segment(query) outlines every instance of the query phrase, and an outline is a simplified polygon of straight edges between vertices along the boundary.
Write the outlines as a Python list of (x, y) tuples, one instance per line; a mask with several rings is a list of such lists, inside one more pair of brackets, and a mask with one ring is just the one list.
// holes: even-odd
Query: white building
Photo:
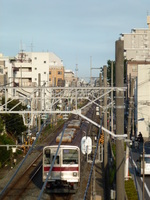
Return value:
[[(49, 79), (50, 75), (49, 73), (51, 69), (56, 67), (58, 71), (59, 67), (60, 69), (64, 68), (62, 60), (57, 56), (53, 53), (49, 52), (21, 52), (15, 57), (10, 59), (10, 61), (11, 65), (8, 65), (8, 80), (10, 84), (11, 82), (10, 86), (18, 87), (18, 89), (14, 91), (13, 89), (9, 89), (8, 94), (8, 98), (13, 98), (14, 96), (17, 97), (18, 95), (25, 96), (34, 97), (33, 88), (33, 87), (38, 86), (40, 81), (40, 86), (50, 86), (50, 81)], [(47, 100), (50, 95), (50, 91), (47, 89), (48, 90), (43, 90), (42, 98), (45, 98), (44, 103), (44, 105), (42, 105), (42, 109), (46, 107), (47, 109), (50, 108), (50, 102)], [(27, 87), (25, 88), (20, 88), (22, 87)]]
[(53, 53), (45, 52), (22, 52), (24, 53), (20, 53), (17, 55), (15, 60), (12, 60), (12, 64), (13, 64), (12, 68), (8, 70), (8, 78), (14, 80), (17, 85), (20, 86), (33, 86), (38, 85), (38, 74), (42, 75), (41, 76), (41, 85), (44, 83), (46, 83), (46, 85), (49, 85), (49, 71), (51, 67), (55, 67), (59, 68), (64, 67), (63, 64), (62, 60)]
[[(137, 134), (141, 131), (144, 137), (149, 137), (150, 135), (150, 16), (148, 16), (147, 19), (148, 28), (146, 29), (132, 29), (131, 33), (124, 34), (120, 34), (123, 36), (120, 39), (124, 41), (124, 44), (125, 56), (127, 60), (127, 73), (128, 89), (130, 85), (130, 77), (134, 79), (135, 81), (135, 88), (134, 95), (136, 108), (135, 109), (135, 119), (137, 130)], [(128, 95), (129, 97), (129, 92)]]

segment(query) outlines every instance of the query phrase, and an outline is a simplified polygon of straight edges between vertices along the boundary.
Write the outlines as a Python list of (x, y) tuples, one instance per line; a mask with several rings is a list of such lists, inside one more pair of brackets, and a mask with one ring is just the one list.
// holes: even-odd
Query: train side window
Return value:
[(50, 164), (51, 162), (51, 158), (50, 149), (46, 149), (44, 155), (44, 163), (46, 164)]

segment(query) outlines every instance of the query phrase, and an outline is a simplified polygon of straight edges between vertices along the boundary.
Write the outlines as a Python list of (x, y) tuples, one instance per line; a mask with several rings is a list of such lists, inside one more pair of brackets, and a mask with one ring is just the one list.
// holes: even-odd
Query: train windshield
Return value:
[[(53, 160), (55, 156), (56, 155), (51, 154), (51, 150), (49, 149), (45, 149), (44, 156), (44, 164), (52, 164)], [(56, 156), (56, 158), (54, 164), (59, 164), (59, 156)]]
[(145, 157), (145, 162), (149, 164), (150, 164), (150, 157)]
[(51, 164), (51, 156), (50, 149), (45, 149), (44, 156), (44, 164)]
[(78, 164), (78, 150), (76, 149), (64, 149), (63, 152), (63, 164)]

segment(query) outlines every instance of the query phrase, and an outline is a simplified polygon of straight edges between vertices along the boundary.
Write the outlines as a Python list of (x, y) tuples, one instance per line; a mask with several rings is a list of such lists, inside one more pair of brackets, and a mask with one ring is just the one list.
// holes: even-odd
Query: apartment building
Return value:
[[(38, 85), (38, 74), (42, 75), (41, 76), (41, 85), (45, 83), (48, 87), (49, 85), (53, 85), (57, 86), (58, 82), (58, 80), (64, 80), (64, 68), (62, 60), (57, 56), (53, 53), (45, 52), (20, 52), (15, 58), (10, 60), (11, 64), (12, 62), (12, 66), (8, 71), (8, 77), (10, 80), (14, 82), (14, 86), (34, 86)], [(54, 85), (54, 80), (56, 80)]]
[[(38, 85), (40, 81), (40, 86), (64, 86), (64, 68), (62, 60), (52, 52), (25, 52), (21, 51), (14, 57), (6, 57), (1, 54), (0, 55), (0, 85), (5, 85), (6, 83), (9, 87), (10, 86), (18, 88), (15, 90), (12, 88), (8, 88), (8, 98), (13, 98), (18, 96), (22, 96), (34, 97), (33, 91), (33, 87), (39, 86)], [(49, 100), (48, 102), (48, 97), (50, 94), (50, 89), (48, 90), (43, 90), (43, 94), (41, 94), (45, 99), (43, 106), (42, 104), (42, 109), (45, 108), (49, 109), (51, 106)]]
[[(150, 136), (150, 16), (147, 16), (147, 21), (148, 27), (147, 29), (141, 28), (136, 28), (131, 30), (131, 33), (127, 33), (121, 34), (121, 38), (120, 39), (124, 41), (124, 45), (125, 57), (127, 60), (127, 74), (128, 88), (130, 88), (130, 77), (134, 80), (135, 84), (134, 89), (135, 111), (135, 121), (137, 130), (137, 134), (142, 131), (143, 136), (147, 138)], [(128, 91), (128, 97), (130, 96)]]

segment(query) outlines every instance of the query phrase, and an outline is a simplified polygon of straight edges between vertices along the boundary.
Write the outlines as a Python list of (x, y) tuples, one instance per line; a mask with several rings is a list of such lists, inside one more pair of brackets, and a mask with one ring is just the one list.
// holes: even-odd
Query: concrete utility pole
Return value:
[[(125, 199), (124, 180), (124, 141), (122, 140), (116, 140), (116, 199), (119, 200), (123, 200)], [(116, 87), (123, 87), (124, 85), (124, 42), (120, 40), (119, 40), (115, 42), (116, 51), (115, 49), (116, 57), (116, 81)], [(116, 134), (124, 135), (124, 91), (118, 90), (116, 92)]]
[[(113, 133), (113, 90), (111, 93), (111, 104), (112, 102), (111, 109), (111, 130)], [(113, 87), (113, 60), (111, 63), (111, 87)]]
[[(107, 200), (107, 194), (108, 194), (107, 190), (108, 184), (108, 175), (107, 177), (108, 171), (108, 135), (105, 131), (104, 134), (104, 163), (105, 179), (105, 189), (106, 193), (105, 194)], [(108, 129), (107, 128), (107, 108), (106, 110), (107, 104), (107, 95), (105, 95), (104, 98), (104, 109), (105, 107), (104, 114), (104, 128)], [(105, 66), (103, 67), (104, 73), (104, 87), (107, 87), (107, 66)], [(105, 88), (104, 90), (104, 94), (106, 92)]]
[[(100, 100), (100, 125), (102, 121), (102, 106), (101, 108), (102, 104), (102, 97)], [(102, 87), (102, 73), (100, 73), (100, 80), (99, 78), (100, 83), (100, 87)], [(102, 90), (100, 90), (100, 96), (102, 94)]]

